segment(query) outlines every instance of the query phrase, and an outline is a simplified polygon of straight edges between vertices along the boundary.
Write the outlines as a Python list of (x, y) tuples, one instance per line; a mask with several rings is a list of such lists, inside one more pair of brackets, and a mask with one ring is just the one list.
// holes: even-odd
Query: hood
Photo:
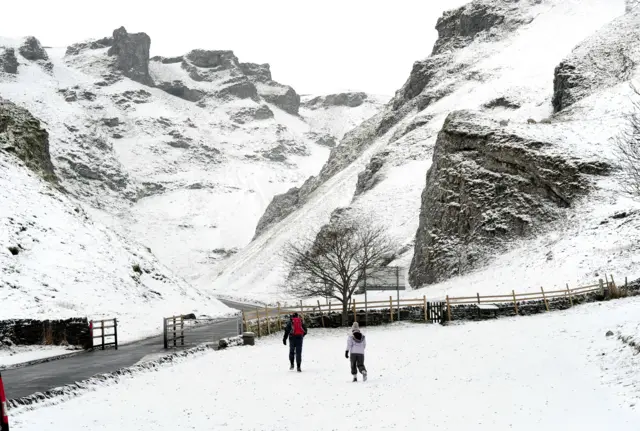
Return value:
[(363, 341), (364, 340), (364, 336), (362, 333), (358, 332), (354, 332), (352, 335), (353, 338), (355, 342), (359, 343)]

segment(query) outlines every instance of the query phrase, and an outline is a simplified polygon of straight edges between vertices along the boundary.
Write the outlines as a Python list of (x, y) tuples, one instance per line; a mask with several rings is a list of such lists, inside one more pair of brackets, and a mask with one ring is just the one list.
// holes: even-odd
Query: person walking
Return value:
[(350, 359), (351, 373), (353, 377), (353, 382), (357, 382), (357, 372), (359, 371), (363, 377), (363, 381), (367, 381), (367, 371), (364, 364), (364, 354), (366, 346), (366, 337), (360, 332), (359, 323), (354, 322), (351, 329), (351, 334), (348, 335), (347, 344), (347, 348), (345, 352), (345, 358)]
[(294, 370), (294, 356), (297, 364), (297, 372), (301, 372), (301, 363), (303, 340), (307, 333), (307, 329), (301, 317), (299, 317), (298, 313), (293, 313), (290, 318), (285, 328), (285, 331), (282, 344), (287, 345), (287, 337), (289, 340), (289, 352), (290, 370)]

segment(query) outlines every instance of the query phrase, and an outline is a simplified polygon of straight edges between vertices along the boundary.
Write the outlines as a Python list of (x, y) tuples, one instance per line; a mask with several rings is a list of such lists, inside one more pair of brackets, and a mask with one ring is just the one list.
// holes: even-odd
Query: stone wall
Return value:
[(91, 347), (92, 343), (89, 327), (89, 321), (85, 318), (73, 318), (65, 320), (47, 320), (43, 321), (28, 319), (4, 320), (0, 321), (0, 345), (4, 344), (27, 345), (41, 345), (50, 343), (54, 345), (64, 345), (66, 344), (80, 346), (87, 348)]

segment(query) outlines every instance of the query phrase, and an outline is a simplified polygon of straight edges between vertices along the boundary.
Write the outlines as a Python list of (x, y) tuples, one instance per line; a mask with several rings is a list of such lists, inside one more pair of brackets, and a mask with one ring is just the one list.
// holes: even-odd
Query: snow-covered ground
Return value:
[(76, 353), (78, 349), (61, 346), (15, 346), (11, 347), (4, 347), (0, 348), (0, 369), (10, 366), (18, 364), (69, 354)]
[[(631, 92), (627, 83), (611, 88), (605, 88), (577, 104), (562, 120), (551, 124), (527, 124), (529, 118), (539, 121), (552, 115), (553, 70), (579, 42), (625, 12), (625, 0), (550, 0), (533, 7), (534, 19), (503, 39), (474, 42), (456, 53), (456, 61), (462, 68), (472, 64), (466, 74), (483, 78), (464, 80), (454, 74), (450, 79), (456, 90), (417, 113), (411, 113), (400, 124), (378, 139), (356, 160), (317, 189), (304, 206), (270, 229), (231, 259), (212, 286), (217, 293), (242, 299), (269, 302), (289, 299), (283, 290), (288, 268), (283, 267), (280, 256), (285, 244), (303, 236), (313, 235), (329, 218), (334, 208), (350, 206), (387, 228), (398, 244), (408, 246), (409, 251), (391, 264), (408, 268), (411, 260), (426, 173), (430, 166), (437, 134), (446, 116), (453, 110), (466, 109), (486, 110), (483, 105), (496, 98), (506, 96), (518, 102), (520, 109), (491, 109), (492, 118), (506, 120), (519, 135), (551, 140), (566, 157), (599, 157), (613, 162), (611, 138), (619, 133), (622, 119), (629, 108)], [(638, 204), (622, 196), (615, 175), (598, 181), (594, 192), (572, 209), (569, 219), (557, 226), (549, 226), (549, 233), (533, 240), (510, 244), (510, 252), (499, 256), (484, 269), (446, 282), (425, 287), (418, 294), (433, 297), (466, 293), (498, 293), (557, 286), (589, 284), (606, 272), (631, 279), (639, 277), (638, 220), (635, 215), (622, 220), (610, 219), (618, 211), (632, 212), (640, 208)], [(389, 152), (381, 171), (383, 180), (371, 190), (353, 199), (357, 178), (373, 155), (384, 151)], [(397, 129), (421, 117), (429, 123), (397, 140), (391, 139)]]
[(254, 430), (443, 429), (452, 430), (591, 430), (610, 429), (635, 431), (640, 420), (640, 375), (635, 371), (640, 365), (640, 356), (614, 336), (604, 336), (609, 329), (615, 332), (627, 329), (640, 313), (640, 298), (585, 305), (560, 312), (447, 326), (400, 323), (366, 330), (367, 346), (365, 363), (369, 371), (369, 382), (351, 383), (348, 359), (344, 358), (346, 330), (311, 330), (303, 343), (303, 373), (288, 372), (288, 347), (283, 346), (279, 335), (260, 339), (255, 347), (240, 347), (201, 355), (172, 367), (123, 379), (118, 384), (105, 387), (58, 405), (30, 411), (11, 410), (12, 426), (25, 431), (53, 428), (72, 431), (189, 429)]

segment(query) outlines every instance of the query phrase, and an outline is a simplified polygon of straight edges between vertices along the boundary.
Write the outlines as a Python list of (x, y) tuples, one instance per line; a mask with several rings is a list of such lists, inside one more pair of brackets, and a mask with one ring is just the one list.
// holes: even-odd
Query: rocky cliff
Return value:
[(47, 131), (42, 128), (39, 120), (35, 118), (25, 109), (21, 108), (6, 100), (0, 98), (0, 150), (14, 155), (24, 162), (26, 166), (46, 180), (56, 184), (57, 180), (51, 160), (49, 150), (49, 137)]
[(640, 35), (637, 30), (640, 25), (640, 10), (636, 8), (629, 8), (629, 12), (610, 23), (578, 45), (554, 70), (554, 87), (553, 104), (554, 112), (560, 111), (574, 104), (578, 101), (596, 92), (616, 85), (631, 79), (638, 70), (638, 59), (640, 59)]
[(415, 286), (434, 283), (467, 272), (487, 260), (490, 256), (504, 252), (509, 242), (517, 238), (531, 237), (556, 221), (564, 218), (576, 199), (589, 191), (589, 175), (604, 175), (610, 171), (610, 165), (598, 159), (581, 159), (556, 151), (563, 137), (560, 133), (543, 141), (532, 138), (544, 125), (529, 125), (529, 130), (501, 125), (486, 114), (468, 111), (455, 111), (448, 116), (438, 137), (422, 198), (419, 227), (416, 234), (415, 249), (410, 271), (410, 283)]

